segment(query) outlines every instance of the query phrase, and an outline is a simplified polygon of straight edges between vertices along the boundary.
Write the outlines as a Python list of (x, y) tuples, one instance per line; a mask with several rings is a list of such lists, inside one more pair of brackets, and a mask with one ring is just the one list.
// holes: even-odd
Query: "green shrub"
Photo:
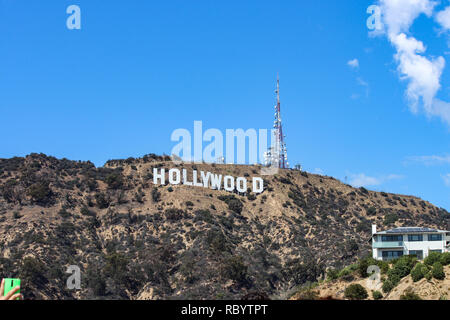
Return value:
[(393, 213), (389, 213), (388, 215), (387, 213), (384, 219), (384, 225), (389, 225), (393, 224), (399, 219), (397, 214)]
[(432, 275), (435, 279), (441, 280), (445, 279), (445, 275), (442, 264), (438, 262), (437, 262), (433, 264)]
[(297, 299), (300, 300), (304, 300), (309, 301), (318, 300), (320, 297), (318, 292), (310, 288), (307, 289), (302, 291), (298, 293), (297, 294)]
[(91, 267), (89, 267), (87, 271), (86, 277), (86, 281), (88, 286), (93, 292), (93, 294), (97, 297), (106, 295), (106, 280), (103, 275), (102, 276), (101, 270)]
[(363, 300), (367, 298), (368, 296), (367, 290), (362, 286), (359, 284), (352, 284), (346, 288), (344, 293), (346, 298), (353, 300)]
[(109, 207), (110, 203), (110, 198), (104, 194), (103, 193), (99, 193), (95, 195), (96, 202), (99, 209), (105, 209)]
[(388, 279), (395, 288), (402, 278), (408, 276), (411, 272), (411, 271), (417, 262), (417, 258), (413, 256), (402, 256), (402, 257), (396, 260), (394, 264), (393, 268), (388, 271)]
[(33, 201), (39, 204), (47, 204), (50, 202), (52, 194), (52, 190), (50, 189), (49, 184), (48, 182), (39, 182), (30, 186), (27, 190), (27, 194), (31, 197)]
[(419, 295), (410, 290), (406, 290), (400, 297), (400, 300), (422, 300)]
[(211, 224), (214, 222), (214, 218), (212, 214), (211, 214), (209, 210), (198, 210), (194, 212), (194, 222), (200, 221), (204, 221)]
[(368, 267), (374, 265), (378, 266), (378, 261), (375, 259), (371, 257), (366, 257), (368, 258), (361, 259), (358, 263), (358, 271), (361, 277), (365, 278), (369, 276), (369, 275), (367, 272)]
[(106, 256), (106, 264), (104, 268), (104, 274), (116, 280), (121, 281), (125, 279), (127, 275), (127, 265), (130, 263), (126, 256), (120, 253), (114, 252)]
[(243, 258), (240, 256), (234, 256), (225, 260), (223, 266), (222, 264), (221, 273), (224, 278), (225, 278), (233, 280), (239, 283), (242, 283), (246, 281), (248, 267), (244, 264)]
[(372, 206), (372, 207), (367, 208), (367, 215), (371, 216), (376, 215), (376, 208)]
[(47, 268), (45, 264), (34, 258), (30, 257), (26, 257), (23, 261), (19, 271), (19, 276), (27, 282), (32, 283), (36, 285), (42, 285), (48, 282), (46, 275), (47, 271)]
[(425, 276), (429, 271), (426, 265), (425, 265), (421, 263), (417, 263), (415, 267), (412, 269), (411, 274), (413, 281), (416, 282), (424, 278)]
[(186, 201), (186, 203), (185, 203), (187, 207), (193, 207), (194, 205), (195, 204), (191, 201)]
[(95, 213), (89, 210), (88, 207), (84, 206), (80, 209), (80, 213), (83, 215), (88, 216), (95, 216)]
[(234, 212), (239, 214), (242, 212), (243, 206), (242, 202), (233, 195), (229, 195), (225, 196), (219, 196), (218, 199), (225, 202), (228, 206), (230, 210)]
[(355, 278), (353, 274), (348, 274), (344, 275), (341, 277), (342, 281), (348, 282), (352, 282)]
[(338, 278), (347, 277), (351, 275), (357, 268), (357, 265), (351, 265), (339, 271), (338, 276)]
[(445, 266), (450, 264), (450, 252), (444, 252), (446, 253), (442, 253), (440, 260), (440, 263), (444, 266)]
[(339, 272), (341, 272), (337, 269), (329, 269), (327, 273), (327, 278), (329, 281), (333, 281), (339, 278)]
[(182, 219), (184, 215), (184, 211), (180, 209), (172, 208), (170, 208), (165, 210), (165, 215), (167, 220), (173, 221), (177, 221)]
[(378, 260), (377, 265), (380, 267), (381, 271), (382, 274), (386, 274), (389, 271), (390, 267), (388, 262), (386, 261), (379, 261)]
[(145, 193), (143, 193), (141, 189), (139, 190), (137, 190), (139, 191), (135, 193), (135, 197), (133, 198), (137, 201), (136, 202), (143, 204), (144, 203), (144, 199)]
[(209, 245), (210, 250), (211, 250), (215, 253), (220, 253), (228, 250), (228, 245), (227, 240), (225, 236), (221, 230), (211, 230), (207, 232), (206, 240)]
[(382, 286), (382, 289), (384, 293), (388, 293), (395, 287), (392, 282), (389, 279), (385, 280), (385, 281)]
[(374, 291), (372, 294), (373, 299), (375, 300), (379, 300), (383, 298), (383, 296), (381, 292), (379, 291)]
[(243, 206), (242, 202), (238, 199), (232, 199), (228, 204), (229, 209), (236, 213), (240, 214), (242, 212)]
[(155, 189), (154, 187), (152, 191), (151, 195), (152, 193), (152, 198), (154, 202), (159, 202), (161, 198), (161, 194), (160, 193), (157, 189), (156, 186)]
[(256, 196), (254, 194), (250, 193), (247, 194), (247, 198), (249, 201), (253, 201), (256, 200)]
[(105, 181), (110, 189), (120, 189), (123, 185), (123, 178), (121, 174), (117, 173), (113, 173), (107, 176)]
[(428, 256), (424, 259), (424, 263), (427, 265), (432, 266), (435, 264), (433, 263), (439, 262), (442, 254), (438, 252), (430, 252)]

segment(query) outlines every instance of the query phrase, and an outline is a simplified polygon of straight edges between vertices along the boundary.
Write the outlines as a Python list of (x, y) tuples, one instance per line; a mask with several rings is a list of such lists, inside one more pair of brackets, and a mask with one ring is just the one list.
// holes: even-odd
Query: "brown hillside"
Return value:
[[(92, 163), (61, 160), (43, 155), (33, 154), (26, 157), (0, 160), (0, 277), (20, 277), (24, 284), (23, 291), (28, 298), (43, 299), (97, 298), (150, 299), (184, 298), (239, 299), (248, 293), (257, 292), (274, 297), (286, 297), (291, 289), (308, 281), (314, 281), (323, 276), (326, 268), (348, 265), (369, 252), (370, 224), (375, 223), (381, 228), (399, 226), (447, 227), (450, 221), (450, 213), (416, 197), (381, 193), (351, 187), (331, 178), (298, 171), (282, 170), (278, 175), (265, 177), (265, 191), (261, 194), (235, 194), (198, 187), (176, 186), (154, 186), (152, 182), (152, 168), (160, 166), (168, 169), (175, 166), (168, 158), (151, 155), (136, 159), (109, 161), (103, 168), (96, 168)], [(259, 175), (261, 167), (196, 164), (182, 164), (177, 167), (252, 178)], [(65, 284), (68, 275), (64, 273), (68, 265), (78, 265), (82, 271), (82, 289), (78, 291), (67, 290)]]

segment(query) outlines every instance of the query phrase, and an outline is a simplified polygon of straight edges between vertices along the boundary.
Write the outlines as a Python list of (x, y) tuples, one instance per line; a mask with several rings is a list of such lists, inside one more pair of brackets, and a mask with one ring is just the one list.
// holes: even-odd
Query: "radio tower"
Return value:
[(274, 130), (275, 128), (275, 148), (274, 153), (276, 157), (276, 161), (278, 162), (278, 167), (282, 169), (288, 169), (289, 167), (286, 144), (284, 141), (285, 137), (283, 133), (281, 114), (280, 93), (279, 79), (279, 75), (277, 73), (277, 87), (276, 91), (277, 99), (277, 104), (275, 107), (276, 112), (275, 113)]

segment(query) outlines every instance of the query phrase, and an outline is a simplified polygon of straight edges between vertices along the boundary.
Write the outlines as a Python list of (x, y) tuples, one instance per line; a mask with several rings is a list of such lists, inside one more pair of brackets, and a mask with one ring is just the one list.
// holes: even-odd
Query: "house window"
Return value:
[(403, 256), (403, 251), (383, 251), (382, 254), (383, 259), (385, 260), (389, 260), (398, 258), (402, 256)]
[(429, 234), (428, 237), (428, 241), (442, 241), (442, 234)]
[(410, 252), (409, 250), (409, 255), (413, 255), (417, 257), (420, 260), (424, 259), (423, 258), (423, 251), (421, 250), (411, 250)]
[(408, 235), (408, 241), (411, 242), (419, 242), (423, 241), (423, 235)]
[(429, 250), (429, 253), (433, 252), (442, 253), (442, 250), (438, 249), (440, 250)]
[(401, 235), (383, 235), (382, 238), (382, 242), (398, 242), (403, 241), (403, 236)]

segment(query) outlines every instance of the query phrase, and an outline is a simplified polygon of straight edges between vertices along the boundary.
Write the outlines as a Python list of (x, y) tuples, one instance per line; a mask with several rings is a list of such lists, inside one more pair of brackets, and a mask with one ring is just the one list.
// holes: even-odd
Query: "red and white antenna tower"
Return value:
[(279, 76), (277, 73), (277, 87), (276, 91), (277, 99), (277, 103), (275, 107), (276, 112), (275, 113), (275, 119), (274, 123), (275, 135), (276, 135), (275, 148), (274, 152), (276, 156), (276, 160), (278, 163), (278, 167), (282, 169), (288, 169), (289, 167), (288, 159), (287, 154), (287, 149), (285, 141), (284, 142), (285, 137), (283, 133), (281, 114), (280, 91), (279, 80)]

